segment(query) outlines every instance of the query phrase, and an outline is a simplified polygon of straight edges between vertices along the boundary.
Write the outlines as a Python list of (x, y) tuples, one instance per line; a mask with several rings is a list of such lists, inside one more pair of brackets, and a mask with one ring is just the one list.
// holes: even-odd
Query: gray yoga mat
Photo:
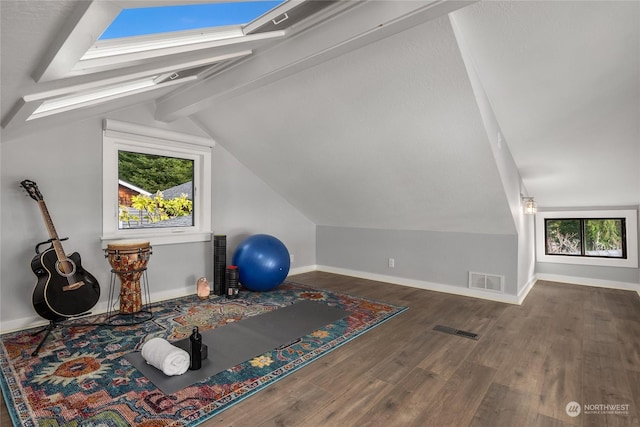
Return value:
[(348, 316), (350, 312), (321, 302), (301, 301), (288, 306), (222, 326), (202, 333), (203, 343), (208, 346), (208, 358), (202, 361), (201, 369), (194, 371), (189, 370), (185, 374), (177, 376), (167, 376), (160, 370), (146, 363), (139, 352), (134, 352), (124, 355), (126, 359), (140, 371), (165, 394), (172, 394), (186, 387), (276, 348), (290, 343), (327, 325)]

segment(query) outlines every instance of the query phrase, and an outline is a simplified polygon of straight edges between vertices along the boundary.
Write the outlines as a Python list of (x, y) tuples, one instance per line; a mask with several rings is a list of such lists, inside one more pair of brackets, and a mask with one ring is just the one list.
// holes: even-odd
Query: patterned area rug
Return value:
[[(392, 317), (407, 309), (385, 303), (312, 288), (289, 281), (268, 292), (241, 292), (239, 299), (227, 299), (223, 296), (201, 301), (194, 295), (152, 305), (153, 320), (134, 326), (84, 326), (104, 322), (104, 315), (66, 322), (64, 327), (56, 328), (36, 358), (31, 356), (42, 335), (33, 335), (37, 328), (0, 335), (0, 385), (12, 419), (15, 425), (56, 427), (61, 426), (195, 426)], [(126, 354), (140, 349), (145, 340), (155, 336), (174, 341), (188, 337), (194, 324), (203, 331), (280, 308), (301, 300), (322, 301), (349, 311), (351, 315), (290, 343), (263, 354), (170, 395), (165, 395), (124, 358)]]

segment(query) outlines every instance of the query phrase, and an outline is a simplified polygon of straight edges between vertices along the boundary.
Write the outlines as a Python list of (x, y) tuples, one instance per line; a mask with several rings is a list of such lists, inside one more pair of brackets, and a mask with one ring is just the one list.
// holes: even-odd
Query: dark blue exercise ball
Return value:
[(290, 255), (285, 245), (279, 240), (271, 235), (263, 234), (257, 234), (249, 237), (242, 241), (235, 250), (232, 260), (233, 265), (237, 265), (239, 272), (239, 282), (246, 288), (253, 291), (267, 291), (273, 289), (282, 283), (288, 274), (290, 266)]

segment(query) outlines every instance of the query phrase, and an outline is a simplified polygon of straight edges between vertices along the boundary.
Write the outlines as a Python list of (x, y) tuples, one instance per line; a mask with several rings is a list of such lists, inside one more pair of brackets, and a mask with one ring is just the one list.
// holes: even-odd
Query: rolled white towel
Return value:
[(141, 354), (147, 363), (162, 371), (166, 376), (180, 375), (184, 374), (188, 369), (190, 364), (190, 356), (187, 352), (171, 344), (167, 340), (160, 338), (152, 338), (144, 344), (141, 350)]

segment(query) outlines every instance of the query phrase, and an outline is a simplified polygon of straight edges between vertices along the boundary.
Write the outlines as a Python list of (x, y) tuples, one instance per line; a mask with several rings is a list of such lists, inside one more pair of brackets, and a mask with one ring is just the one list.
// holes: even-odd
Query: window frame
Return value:
[[(20, 98), (0, 123), (2, 128), (23, 126), (28, 122), (88, 107), (96, 107), (121, 98), (157, 90), (169, 91), (177, 86), (210, 76), (223, 70), (235, 61), (251, 56), (255, 49), (284, 39), (291, 33), (290, 29), (327, 8), (342, 11), (349, 8), (348, 2), (329, 1), (287, 0), (268, 12), (245, 24), (112, 39), (97, 40), (122, 10), (139, 7), (172, 6), (190, 4), (184, 0), (150, 0), (143, 2), (127, 0), (80, 1), (43, 55), (31, 76), (38, 87), (48, 82), (61, 81), (51, 89), (43, 88), (39, 91), (24, 95)], [(330, 18), (334, 12), (323, 14), (296, 28), (297, 32)], [(94, 74), (94, 80), (80, 79), (78, 84), (65, 85), (64, 80), (72, 84), (72, 79)]]
[(167, 4), (147, 6), (124, 7), (100, 35), (96, 41), (128, 38), (146, 35), (155, 35), (176, 33), (193, 30), (202, 31), (229, 28), (236, 28), (241, 31), (250, 24), (265, 16), (273, 16), (275, 10), (282, 7), (286, 0), (237, 0), (232, 2), (228, 1), (190, 2), (179, 4)]
[[(103, 125), (103, 208), (102, 219), (103, 227), (101, 239), (105, 244), (112, 240), (131, 239), (143, 239), (155, 245), (207, 241), (211, 240), (212, 230), (212, 153), (215, 142), (208, 138), (196, 136), (123, 122), (105, 119)], [(194, 184), (193, 194), (194, 210), (193, 214), (194, 225), (190, 227), (173, 227), (120, 229), (118, 224), (118, 154), (120, 150), (137, 152), (189, 159), (194, 161)]]
[[(638, 221), (637, 210), (629, 209), (616, 209), (612, 210), (556, 211), (539, 211), (536, 215), (536, 252), (537, 262), (584, 265), (634, 268), (638, 268)], [(579, 220), (600, 219), (623, 219), (625, 227), (624, 234), (625, 241), (623, 244), (626, 248), (626, 258), (562, 254), (547, 254), (546, 235), (546, 221), (553, 219)]]
[[(34, 79), (37, 83), (100, 72), (139, 64), (139, 60), (166, 57), (170, 55), (203, 52), (221, 46), (241, 45), (258, 41), (285, 37), (287, 25), (272, 31), (252, 34), (258, 26), (276, 19), (308, 0), (289, 0), (245, 25), (207, 28), (103, 40), (99, 40), (100, 35), (107, 29), (122, 10), (139, 7), (139, 3), (126, 0), (87, 2), (77, 6), (72, 18), (64, 27), (66, 37), (59, 37), (49, 48), (45, 57), (34, 73)], [(143, 7), (169, 6), (182, 5), (186, 2), (179, 0), (149, 0)], [(95, 54), (103, 51), (111, 53), (107, 56), (94, 58)], [(176, 63), (174, 72), (182, 68)], [(139, 51), (140, 45), (148, 47)], [(289, 24), (284, 18), (281, 22)], [(135, 52), (127, 53), (133, 48)]]
[[(599, 218), (546, 218), (544, 222), (545, 232), (545, 255), (552, 256), (561, 256), (584, 257), (595, 258), (618, 259), (626, 259), (628, 256), (627, 249), (626, 226), (626, 218), (622, 217), (603, 217)], [(586, 240), (584, 232), (585, 228), (585, 222), (592, 220), (615, 220), (621, 222), (622, 230), (622, 256), (620, 257), (601, 255), (588, 255), (586, 252)], [(580, 254), (571, 254), (549, 253), (546, 239), (548, 234), (547, 225), (548, 221), (560, 221), (558, 220), (569, 221), (579, 221), (580, 239)]]

